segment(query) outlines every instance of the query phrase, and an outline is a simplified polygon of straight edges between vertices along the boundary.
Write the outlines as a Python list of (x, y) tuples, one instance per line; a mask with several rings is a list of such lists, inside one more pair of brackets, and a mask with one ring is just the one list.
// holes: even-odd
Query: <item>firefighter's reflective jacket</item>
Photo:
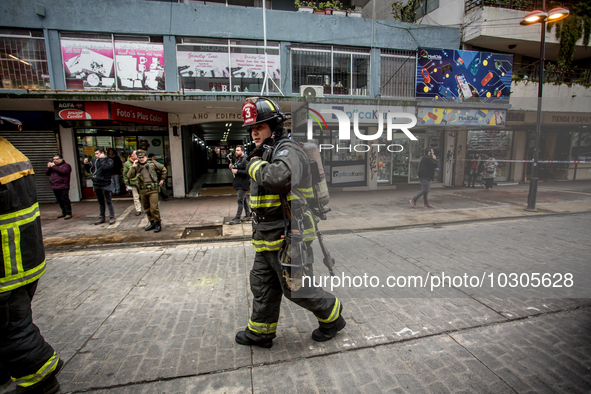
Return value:
[(37, 200), (34, 172), (30, 162), (25, 156), (6, 140), (0, 137), (0, 246), (0, 293), (7, 292), (38, 280), (45, 271), (45, 256), (42, 238), (39, 206)]
[[(247, 169), (248, 174), (252, 179), (250, 186), (250, 207), (254, 215), (252, 244), (256, 252), (279, 250), (283, 241), (282, 237), (286, 229), (291, 231), (291, 224), (294, 219), (300, 218), (303, 224), (303, 237), (305, 242), (312, 242), (315, 238), (315, 222), (311, 212), (306, 203), (306, 199), (313, 198), (312, 180), (309, 168), (307, 155), (297, 143), (287, 138), (276, 141), (272, 148), (267, 149), (260, 160), (250, 160)], [(289, 218), (290, 214), (294, 215), (290, 222)], [(286, 203), (290, 206), (286, 209)]]

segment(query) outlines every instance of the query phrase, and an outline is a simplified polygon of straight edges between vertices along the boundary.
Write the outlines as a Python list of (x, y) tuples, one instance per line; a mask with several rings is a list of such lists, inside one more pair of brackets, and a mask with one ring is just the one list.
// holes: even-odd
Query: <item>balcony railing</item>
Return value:
[[(553, 63), (545, 63), (544, 72), (544, 83), (569, 83), (586, 85), (587, 84), (591, 84), (591, 69), (587, 68), (575, 68), (567, 71), (561, 70)], [(513, 71), (513, 79), (518, 80), (526, 80), (535, 82), (539, 82), (539, 73), (540, 63), (537, 62)]]

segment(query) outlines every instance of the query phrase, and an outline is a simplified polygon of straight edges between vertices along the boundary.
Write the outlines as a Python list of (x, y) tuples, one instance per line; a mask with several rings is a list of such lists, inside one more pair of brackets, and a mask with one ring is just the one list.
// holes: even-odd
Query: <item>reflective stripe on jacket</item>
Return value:
[(39, 206), (37, 202), (36, 187), (33, 172), (23, 169), (30, 165), (28, 159), (5, 139), (0, 138), (0, 147), (3, 153), (0, 159), (0, 292), (6, 292), (33, 282), (39, 279), (45, 271), (45, 257), (42, 237)]

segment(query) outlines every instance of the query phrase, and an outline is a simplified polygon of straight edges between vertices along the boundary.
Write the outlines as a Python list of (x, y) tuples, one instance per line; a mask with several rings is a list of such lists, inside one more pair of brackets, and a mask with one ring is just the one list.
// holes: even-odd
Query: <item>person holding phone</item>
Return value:
[(419, 169), (418, 173), (419, 177), (419, 184), (421, 185), (421, 189), (416, 196), (409, 200), (413, 208), (417, 208), (416, 202), (422, 195), (424, 202), (424, 208), (436, 208), (428, 203), (428, 194), (430, 190), (431, 184), (435, 177), (435, 170), (438, 166), (438, 162), (434, 153), (433, 149), (426, 148), (423, 156), (419, 164)]
[(94, 153), (96, 157), (89, 162), (88, 158), (84, 158), (84, 164), (86, 171), (92, 173), (93, 189), (99, 204), (99, 219), (93, 224), (98, 225), (105, 222), (105, 204), (108, 208), (110, 217), (109, 218), (109, 225), (115, 224), (115, 218), (114, 207), (112, 201), (112, 176), (113, 160), (105, 155), (105, 151), (104, 148), (96, 148)]
[(72, 212), (71, 203), (69, 197), (70, 184), (71, 166), (65, 162), (62, 156), (57, 153), (47, 165), (46, 173), (50, 178), (50, 186), (53, 191), (57, 201), (59, 203), (62, 213), (56, 218), (63, 218), (66, 220), (72, 219)]

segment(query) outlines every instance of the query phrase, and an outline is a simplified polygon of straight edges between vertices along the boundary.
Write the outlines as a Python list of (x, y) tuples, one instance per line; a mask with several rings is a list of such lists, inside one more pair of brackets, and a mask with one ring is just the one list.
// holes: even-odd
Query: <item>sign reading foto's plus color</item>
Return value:
[(55, 120), (117, 120), (145, 124), (163, 126), (167, 126), (168, 122), (167, 113), (141, 108), (116, 103), (102, 102), (83, 102), (61, 101), (54, 101)]
[(417, 62), (416, 98), (429, 98), (440, 101), (501, 103), (509, 100), (510, 92), (513, 55), (484, 52), (427, 48), (419, 48)]
[(167, 113), (129, 106), (116, 103), (111, 103), (111, 119), (115, 120), (119, 120), (137, 123), (165, 126), (168, 125)]

